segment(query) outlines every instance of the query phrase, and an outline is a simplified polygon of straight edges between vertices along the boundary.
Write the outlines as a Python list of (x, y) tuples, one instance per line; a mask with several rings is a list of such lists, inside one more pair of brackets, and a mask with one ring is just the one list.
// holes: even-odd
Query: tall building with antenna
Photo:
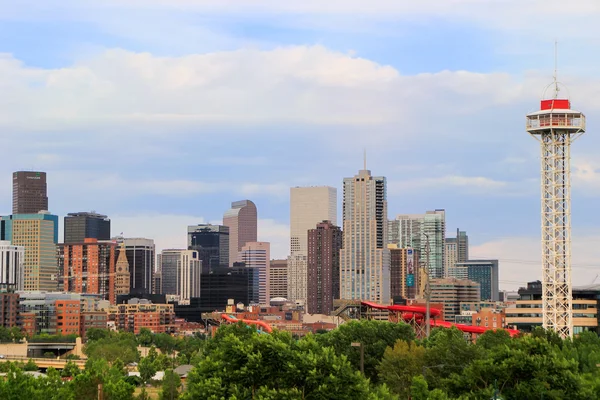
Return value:
[(557, 79), (555, 66), (554, 82), (545, 89), (554, 89), (554, 97), (541, 100), (540, 111), (528, 114), (526, 118), (526, 128), (528, 133), (539, 141), (541, 149), (541, 190), (542, 248), (542, 286), (543, 328), (556, 331), (562, 338), (573, 337), (572, 289), (571, 276), (571, 205), (570, 190), (571, 186), (570, 155), (571, 143), (585, 132), (585, 116), (580, 112), (571, 109), (570, 100), (558, 97), (560, 84)]
[(371, 171), (367, 170), (365, 157), (365, 166), (353, 178), (344, 178), (343, 197), (343, 247), (340, 252), (340, 299), (358, 299), (375, 301), (385, 303), (389, 302), (390, 296), (390, 256), (387, 246), (388, 222), (387, 217), (386, 178), (371, 176)]

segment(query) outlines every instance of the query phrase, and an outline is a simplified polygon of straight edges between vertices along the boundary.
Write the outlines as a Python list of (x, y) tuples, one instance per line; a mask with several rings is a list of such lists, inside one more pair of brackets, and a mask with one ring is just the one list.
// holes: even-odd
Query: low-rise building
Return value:
[(479, 284), (473, 281), (463, 279), (450, 278), (434, 279), (430, 280), (431, 294), (431, 302), (444, 304), (444, 320), (448, 322), (455, 322), (455, 315), (460, 315), (460, 304), (463, 302), (475, 302), (480, 301)]
[[(511, 306), (505, 310), (506, 316), (506, 323), (510, 326), (525, 332), (530, 332), (536, 327), (542, 326), (543, 315), (542, 302), (542, 284), (539, 280), (527, 283), (527, 287), (519, 289), (519, 300), (517, 300), (515, 305)], [(592, 331), (600, 334), (598, 320), (599, 316), (598, 311), (600, 304), (600, 285), (592, 285), (588, 286), (574, 287), (572, 291), (573, 301), (573, 330), (574, 334), (578, 334), (584, 331)]]
[(146, 328), (155, 333), (159, 333), (172, 332), (174, 328), (173, 324), (175, 319), (174, 304), (156, 304), (144, 299), (130, 299), (127, 303), (111, 306), (108, 311), (108, 320), (113, 323), (117, 330), (131, 332), (138, 334), (142, 328)]

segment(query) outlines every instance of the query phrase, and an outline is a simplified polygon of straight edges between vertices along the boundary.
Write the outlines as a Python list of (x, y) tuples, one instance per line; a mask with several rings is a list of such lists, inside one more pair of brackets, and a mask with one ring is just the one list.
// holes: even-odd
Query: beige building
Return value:
[(130, 290), (130, 278), (129, 263), (127, 259), (125, 246), (123, 243), (120, 248), (118, 258), (116, 263), (115, 272), (115, 300), (117, 295), (129, 294)]
[(41, 211), (36, 214), (17, 214), (0, 218), (0, 222), (3, 239), (11, 241), (12, 245), (24, 247), (23, 274), (23, 290), (28, 291), (55, 291), (57, 287), (58, 262), (57, 255), (58, 227), (58, 217), (46, 211)]
[(294, 187), (290, 189), (290, 255), (288, 259), (288, 287), (287, 298), (292, 301), (307, 301), (307, 267), (308, 231), (316, 228), (317, 224), (327, 220), (337, 226), (337, 189), (329, 186), (316, 186), (312, 187)]
[(476, 302), (480, 301), (480, 289), (478, 283), (466, 279), (446, 278), (441, 279), (430, 279), (431, 295), (431, 303), (444, 303), (444, 320), (450, 322), (455, 322), (455, 315), (461, 315), (461, 302)]
[(257, 242), (257, 209), (255, 204), (249, 200), (240, 200), (232, 203), (230, 209), (225, 212), (223, 219), (223, 225), (229, 227), (229, 265), (232, 266), (235, 262), (240, 261), (237, 257), (245, 244), (251, 242)]
[(359, 299), (385, 303), (390, 303), (390, 255), (387, 246), (388, 223), (387, 216), (386, 181), (385, 177), (374, 177), (366, 167), (352, 178), (344, 178), (343, 223), (343, 247), (340, 253), (340, 299)]
[(287, 298), (288, 280), (288, 267), (287, 260), (270, 260), (269, 286), (271, 299), (276, 298)]

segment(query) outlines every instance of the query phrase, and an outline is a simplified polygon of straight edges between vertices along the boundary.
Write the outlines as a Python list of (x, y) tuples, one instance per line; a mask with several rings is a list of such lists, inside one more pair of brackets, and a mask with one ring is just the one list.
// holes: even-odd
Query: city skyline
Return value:
[[(450, 6), (421, 2), (383, 2), (368, 7), (357, 2), (337, 3), (337, 13), (313, 1), (292, 5), (253, 1), (259, 12), (231, 11), (214, 2), (160, 2), (153, 0), (138, 6), (133, 24), (128, 10), (113, 2), (102, 7), (88, 3), (51, 0), (47, 4), (71, 8), (66, 14), (8, 3), (0, 18), (0, 85), (6, 83), (9, 102), (0, 107), (0, 129), (6, 132), (5, 145), (12, 149), (0, 167), (0, 215), (10, 215), (12, 172), (27, 169), (47, 172), (50, 213), (60, 216), (59, 243), (62, 239), (62, 218), (70, 212), (95, 209), (111, 218), (113, 234), (155, 239), (157, 250), (186, 247), (186, 226), (204, 223), (219, 224), (231, 201), (246, 198), (255, 202), (259, 211), (258, 240), (271, 243), (272, 258), (286, 258), (289, 252), (289, 188), (296, 186), (329, 185), (341, 192), (343, 179), (361, 167), (363, 147), (367, 149), (369, 168), (388, 179), (388, 217), (445, 208), (447, 234), (459, 227), (469, 233), (471, 259), (500, 259), (500, 288), (516, 288), (541, 277), (539, 218), (539, 149), (525, 133), (524, 115), (537, 109), (542, 88), (552, 81), (554, 22), (565, 16), (545, 3), (506, 1), (502, 8), (459, 1)], [(590, 123), (584, 145), (573, 146), (573, 285), (591, 284), (599, 268), (595, 262), (600, 256), (594, 198), (600, 193), (600, 165), (595, 159), (600, 140), (594, 133), (599, 118), (594, 95), (600, 84), (594, 73), (600, 61), (588, 48), (599, 30), (593, 22), (599, 14), (589, 6), (566, 10), (579, 27), (561, 31), (559, 38), (559, 78), (568, 85), (574, 108), (585, 111)], [(209, 19), (225, 15), (232, 21), (218, 26)], [(541, 26), (529, 24), (534, 16), (546, 18)], [(60, 33), (53, 29), (58, 19), (64, 28)], [(456, 17), (440, 24), (441, 15)], [(357, 12), (364, 16), (359, 23), (353, 19)], [(226, 97), (234, 88), (239, 98)], [(106, 153), (107, 143), (119, 144)], [(326, 14), (328, 27), (318, 21)]]

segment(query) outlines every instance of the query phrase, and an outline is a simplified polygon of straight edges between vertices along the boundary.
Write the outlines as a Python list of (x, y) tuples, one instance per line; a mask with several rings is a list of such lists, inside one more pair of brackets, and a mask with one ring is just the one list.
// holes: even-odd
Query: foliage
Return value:
[(0, 325), (0, 343), (8, 343), (13, 342), (17, 343), (21, 341), (25, 337), (23, 333), (20, 328), (16, 327), (7, 328)]
[(181, 380), (179, 376), (171, 369), (165, 371), (165, 373), (162, 384), (162, 389), (160, 395), (160, 400), (174, 400), (179, 399), (180, 395)]
[(32, 336), (29, 340), (30, 343), (75, 343), (78, 336), (77, 334), (63, 335), (58, 334), (56, 335), (51, 335), (44, 333)]
[(360, 349), (350, 346), (354, 342), (359, 342), (363, 344), (364, 348), (364, 368), (366, 377), (376, 382), (378, 378), (377, 373), (377, 367), (384, 354), (386, 348), (391, 347), (399, 340), (410, 341), (414, 340), (414, 333), (412, 329), (409, 325), (402, 323), (397, 324), (379, 321), (354, 321), (341, 325), (338, 329), (322, 334), (316, 336), (317, 341), (323, 346), (332, 347), (335, 351), (337, 355), (345, 355), (354, 367), (358, 370), (360, 369)]
[(156, 373), (157, 369), (152, 359), (148, 357), (143, 357), (140, 361), (138, 365), (138, 370), (143, 383), (145, 384), (149, 382)]
[(61, 376), (64, 377), (73, 377), (77, 376), (80, 372), (80, 370), (78, 366), (74, 363), (70, 361), (69, 360), (61, 372)]
[(134, 335), (120, 334), (98, 338), (93, 340), (89, 339), (83, 350), (86, 355), (91, 359), (104, 359), (111, 363), (118, 359), (126, 363), (135, 362), (139, 360), (139, 353), (137, 349), (137, 342)]
[(388, 386), (391, 390), (402, 398), (408, 398), (410, 395), (410, 388), (413, 377), (420, 375), (424, 367), (425, 353), (425, 348), (412, 342), (407, 342), (399, 339), (393, 347), (387, 348), (378, 367), (379, 377), (380, 381)]

